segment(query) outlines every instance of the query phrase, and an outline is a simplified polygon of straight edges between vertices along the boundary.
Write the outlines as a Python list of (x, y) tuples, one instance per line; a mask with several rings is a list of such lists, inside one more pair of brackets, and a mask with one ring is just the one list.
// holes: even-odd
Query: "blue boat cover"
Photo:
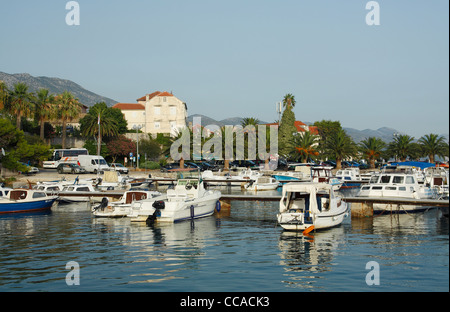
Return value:
[(392, 163), (389, 165), (394, 166), (406, 166), (417, 167), (423, 169), (430, 167), (435, 167), (435, 164), (430, 163), (426, 162), (411, 161), (408, 161), (404, 162), (398, 162)]

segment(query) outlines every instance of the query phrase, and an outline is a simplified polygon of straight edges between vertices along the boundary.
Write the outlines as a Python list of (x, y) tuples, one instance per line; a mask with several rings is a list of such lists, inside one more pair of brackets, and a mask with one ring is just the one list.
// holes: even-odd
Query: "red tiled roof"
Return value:
[[(295, 121), (294, 124), (298, 132), (304, 132), (306, 131), (304, 127), (302, 126), (307, 126), (306, 124), (300, 121)], [(318, 128), (315, 126), (308, 126), (309, 130), (312, 133), (310, 134), (318, 135)], [(278, 123), (269, 123), (265, 125), (271, 126), (269, 125), (278, 125)]]
[[(156, 91), (148, 95), (149, 96), (149, 100), (156, 96), (172, 96), (174, 95), (166, 91), (162, 92), (158, 91)], [(147, 95), (146, 95), (142, 97), (138, 99), (136, 100), (138, 101), (146, 101), (146, 97)]]
[(144, 110), (145, 108), (145, 106), (141, 104), (133, 103), (118, 103), (114, 105), (113, 108), (117, 108), (121, 110)]

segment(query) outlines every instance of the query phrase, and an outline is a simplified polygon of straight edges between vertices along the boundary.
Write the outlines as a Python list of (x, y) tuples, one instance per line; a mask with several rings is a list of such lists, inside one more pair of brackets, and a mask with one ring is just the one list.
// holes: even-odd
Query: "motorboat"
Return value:
[(295, 166), (295, 167), (294, 171), (277, 172), (276, 174), (272, 174), (272, 177), (276, 179), (278, 181), (282, 183), (297, 181), (310, 182), (312, 179), (311, 171), (311, 167), (309, 166)]
[(85, 183), (83, 184), (73, 184), (65, 186), (61, 192), (62, 193), (58, 200), (59, 203), (69, 203), (78, 202), (97, 201), (101, 201), (101, 198), (98, 198), (87, 195), (88, 196), (82, 196), (78, 194), (82, 193), (85, 195), (91, 192), (97, 192), (93, 185), (89, 183)]
[(228, 181), (233, 179), (233, 177), (232, 176), (228, 174), (224, 175), (216, 175), (210, 170), (205, 170), (202, 174), (202, 179), (207, 181), (204, 182), (208, 185), (217, 186), (226, 186), (228, 185)]
[[(357, 197), (377, 197), (399, 199), (405, 198), (408, 199), (431, 199), (435, 198), (435, 194), (430, 186), (426, 185), (423, 183), (419, 183), (420, 179), (415, 172), (402, 170), (403, 171), (386, 172), (382, 172), (373, 176), (367, 185), (362, 185)], [(373, 208), (374, 213), (379, 213), (384, 211), (397, 212), (411, 212), (425, 210), (430, 208), (430, 206), (415, 205), (411, 204), (405, 205), (374, 203)]]
[(335, 191), (339, 190), (343, 183), (342, 181), (333, 176), (332, 169), (334, 168), (330, 166), (313, 166), (315, 167), (311, 167), (312, 177), (312, 182), (319, 183), (327, 183), (331, 185)]
[(274, 190), (278, 188), (280, 184), (280, 182), (276, 180), (276, 179), (272, 177), (262, 176), (263, 177), (258, 177), (254, 182), (253, 180), (247, 183), (244, 187), (247, 190), (261, 191), (266, 190)]
[(429, 167), (424, 170), (425, 180), (425, 185), (429, 185), (435, 192), (438, 199), (449, 199), (449, 186), (450, 182), (449, 175), (449, 170), (442, 167)]
[(0, 213), (9, 213), (30, 212), (44, 210), (50, 210), (52, 206), (58, 197), (59, 196), (48, 196), (45, 192), (31, 189), (11, 189), (5, 197), (0, 197)]
[(132, 205), (131, 221), (144, 221), (151, 222), (155, 221), (162, 222), (176, 222), (190, 219), (194, 219), (209, 216), (213, 214), (215, 209), (220, 211), (220, 204), (219, 200), (221, 196), (221, 192), (216, 190), (205, 190), (202, 179), (190, 178), (178, 179), (174, 189), (168, 189), (165, 196), (139, 201), (133, 202)]
[(357, 167), (351, 167), (343, 169), (337, 170), (335, 177), (337, 179), (341, 181), (342, 183), (341, 188), (357, 188), (361, 186), (361, 182), (362, 180), (360, 172), (360, 169)]
[(292, 182), (283, 185), (282, 196), (279, 206), (279, 212), (277, 216), (278, 224), (286, 230), (291, 231), (302, 231), (314, 229), (315, 230), (333, 227), (339, 225), (343, 222), (344, 218), (348, 216), (348, 204), (336, 195), (332, 185), (328, 183), (320, 183)]
[(113, 218), (122, 217), (126, 217), (130, 214), (132, 209), (131, 206), (133, 202), (161, 196), (161, 192), (154, 191), (133, 189), (126, 191), (122, 197), (118, 201), (110, 202), (107, 197), (103, 198), (102, 202), (92, 207), (93, 215), (96, 217), (108, 217)]

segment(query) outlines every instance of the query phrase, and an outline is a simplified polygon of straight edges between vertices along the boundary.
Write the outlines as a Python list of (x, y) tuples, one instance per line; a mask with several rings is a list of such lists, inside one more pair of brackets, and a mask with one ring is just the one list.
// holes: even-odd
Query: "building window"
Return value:
[(176, 115), (176, 107), (174, 106), (170, 106), (170, 114), (172, 115)]
[(162, 108), (158, 107), (154, 107), (154, 114), (156, 115), (160, 115), (160, 109)]
[(176, 127), (176, 121), (171, 121), (170, 124), (171, 129), (177, 128)]
[(154, 128), (157, 129), (161, 128), (160, 127), (160, 123), (159, 122), (155, 122), (154, 124)]

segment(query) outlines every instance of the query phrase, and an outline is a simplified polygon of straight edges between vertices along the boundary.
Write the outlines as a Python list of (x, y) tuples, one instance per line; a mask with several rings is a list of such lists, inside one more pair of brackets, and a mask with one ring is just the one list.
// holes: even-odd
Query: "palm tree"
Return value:
[(408, 136), (410, 135), (396, 135), (395, 137), (394, 135), (394, 140), (388, 145), (388, 149), (391, 155), (394, 155), (395, 159), (400, 158), (400, 161), (405, 161), (407, 157), (412, 155), (414, 152), (414, 147), (413, 143), (414, 137)]
[(58, 106), (58, 113), (57, 118), (62, 121), (62, 148), (66, 147), (65, 140), (66, 142), (66, 126), (67, 122), (72, 120), (78, 117), (81, 112), (81, 106), (78, 100), (68, 91), (64, 91), (62, 94), (55, 97), (56, 102)]
[(369, 138), (364, 140), (359, 143), (359, 150), (365, 157), (369, 162), (370, 164), (370, 168), (373, 169), (375, 168), (375, 160), (379, 158), (380, 157), (383, 150), (386, 146), (385, 142), (379, 138), (373, 137), (369, 137)]
[(242, 127), (244, 128), (248, 125), (252, 125), (256, 127), (260, 122), (259, 119), (252, 117), (246, 117), (245, 119), (244, 117), (241, 123)]
[(282, 104), (283, 102), (283, 107), (285, 108), (289, 107), (294, 108), (296, 103), (296, 99), (295, 101), (294, 95), (290, 94), (286, 94), (284, 98)]
[(39, 120), (40, 126), (40, 138), (44, 141), (44, 128), (45, 122), (50, 120), (56, 113), (54, 109), (53, 105), (55, 101), (55, 96), (52, 94), (50, 94), (48, 89), (40, 89), (38, 92), (34, 102), (35, 106), (35, 118)]
[(435, 155), (442, 157), (448, 154), (448, 145), (445, 144), (445, 138), (436, 134), (427, 134), (419, 139), (418, 141), (423, 151), (429, 158), (430, 163), (434, 163), (435, 161)]
[(31, 96), (28, 92), (28, 86), (24, 83), (19, 82), (14, 85), (14, 90), (10, 93), (11, 101), (9, 109), (11, 113), (16, 116), (16, 128), (21, 131), (21, 119), (23, 116), (28, 117), (31, 113), (33, 104), (31, 102)]
[(297, 155), (301, 158), (301, 162), (307, 162), (308, 158), (316, 158), (319, 154), (318, 149), (317, 151), (318, 144), (320, 137), (311, 133), (310, 131), (305, 131), (305, 132), (294, 135), (290, 142), (291, 150), (292, 148), (292, 153)]
[(84, 117), (81, 123), (81, 131), (84, 136), (97, 136), (98, 142), (97, 154), (100, 155), (100, 149), (102, 141), (103, 136), (107, 136), (111, 137), (119, 135), (119, 129), (117, 121), (108, 114), (108, 108), (105, 102), (100, 102), (91, 107), (88, 114)]
[(7, 105), (7, 101), (9, 97), (9, 91), (6, 85), (3, 81), (0, 81), (0, 111), (6, 107)]
[(336, 169), (341, 169), (341, 161), (346, 158), (352, 156), (356, 153), (356, 145), (350, 137), (346, 133), (344, 129), (340, 129), (332, 134), (330, 138), (327, 140), (327, 144), (326, 148), (327, 148), (329, 154), (333, 156), (336, 160)]

